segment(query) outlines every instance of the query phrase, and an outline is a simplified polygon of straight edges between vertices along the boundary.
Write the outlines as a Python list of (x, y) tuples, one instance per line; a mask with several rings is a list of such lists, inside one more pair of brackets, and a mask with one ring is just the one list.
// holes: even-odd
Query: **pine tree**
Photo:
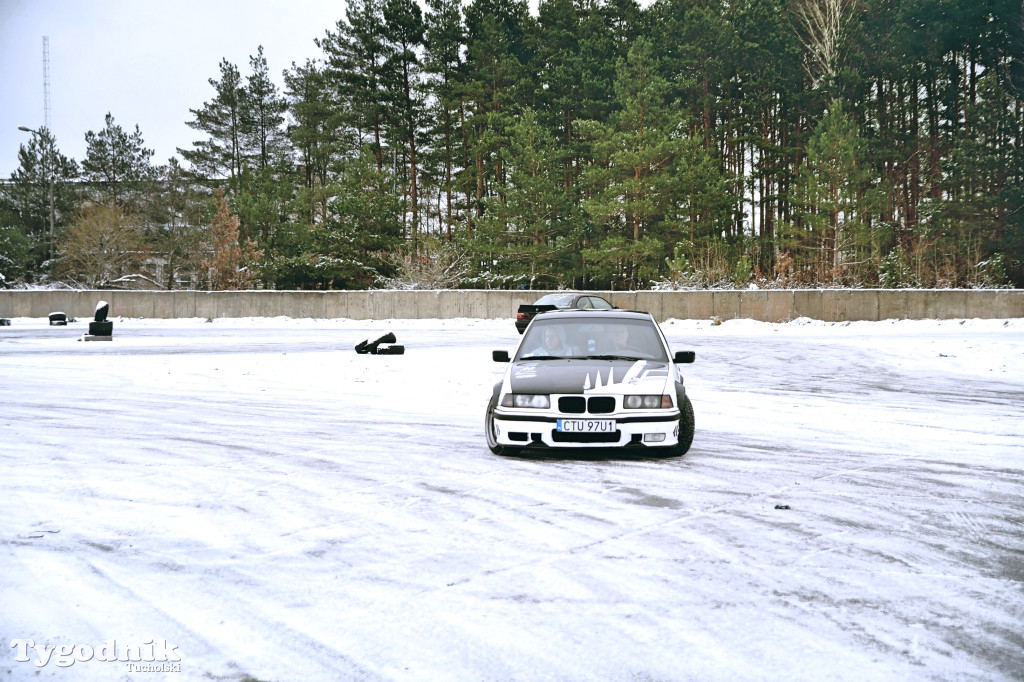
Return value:
[[(79, 201), (79, 194), (75, 181), (81, 175), (78, 164), (60, 152), (51, 131), (44, 127), (18, 148), (18, 167), (11, 174), (10, 182), (0, 186), (0, 195), (6, 208), (7, 219), (1, 223), (5, 228), (5, 239), (9, 246), (0, 250), (5, 264), (0, 267), (0, 274), (6, 273), (9, 283), (24, 278), (35, 278), (45, 270), (45, 264), (53, 252), (53, 241), (60, 238)], [(53, 194), (53, 210), (51, 214), (50, 194), (51, 186)], [(51, 236), (51, 218), (53, 223)]]
[(253, 161), (254, 170), (262, 170), (277, 164), (284, 157), (287, 148), (283, 130), (284, 114), (287, 108), (287, 101), (279, 95), (278, 89), (269, 76), (269, 67), (260, 45), (256, 55), (250, 57), (250, 65), (252, 72), (247, 78), (244, 93), (244, 124), (243, 133), (246, 149)]
[(333, 270), (328, 285), (334, 288), (369, 288), (378, 276), (390, 276), (395, 273), (388, 263), (387, 255), (398, 248), (402, 240), (402, 204), (399, 195), (388, 191), (393, 185), (394, 179), (386, 172), (377, 172), (372, 147), (367, 144), (359, 157), (345, 164), (340, 181), (339, 193), (331, 202), (332, 219), (319, 231), (318, 238)]
[(940, 224), (941, 248), (947, 253), (957, 254), (958, 270), (964, 280), (952, 283), (962, 286), (978, 284), (974, 275), (978, 263), (999, 254), (1009, 258), (1011, 276), (1024, 274), (1024, 152), (1021, 116), (1014, 113), (1010, 93), (1001, 82), (998, 72), (989, 72), (979, 80), (977, 104), (967, 106), (966, 114), (971, 123), (969, 130), (956, 144), (944, 168), (945, 183), (952, 198), (942, 202), (935, 218)]
[(719, 140), (718, 126), (722, 112), (727, 106), (729, 94), (727, 87), (733, 80), (735, 69), (734, 58), (737, 46), (735, 30), (728, 20), (725, 0), (660, 0), (651, 7), (653, 42), (662, 61), (660, 68), (671, 88), (667, 95), (669, 100), (682, 107), (693, 132), (700, 130), (706, 147), (711, 151)]
[(481, 223), (479, 245), (482, 259), (488, 261), (499, 260), (502, 273), (510, 283), (528, 284), (532, 288), (563, 285), (566, 281), (559, 271), (566, 264), (568, 252), (573, 250), (566, 237), (571, 205), (560, 182), (560, 156), (554, 140), (538, 120), (532, 109), (527, 109), (513, 127), (510, 150), (507, 160), (510, 171), (510, 179), (504, 203), (492, 198), (487, 201), (487, 210)]
[[(728, 111), (730, 121), (721, 160), (722, 168), (736, 179), (732, 211), (737, 220), (749, 214), (752, 231), (767, 245), (774, 246), (777, 224), (792, 221), (793, 165), (798, 157), (798, 112), (806, 96), (804, 85), (806, 75), (801, 63), (803, 51), (792, 25), (793, 18), (785, 0), (748, 0), (731, 11), (730, 20), (736, 31), (737, 51), (736, 55), (737, 73), (734, 96)], [(774, 270), (774, 249), (767, 248), (764, 260), (756, 264), (768, 273)], [(750, 176), (750, 196), (744, 196), (743, 175)]]
[(186, 123), (191, 128), (205, 133), (209, 139), (194, 141), (192, 150), (178, 149), (178, 153), (189, 162), (197, 176), (210, 180), (227, 179), (231, 185), (241, 172), (245, 157), (246, 97), (240, 74), (236, 66), (225, 59), (220, 62), (220, 79), (208, 79), (209, 84), (215, 89), (215, 97), (198, 109), (189, 109), (195, 119)]
[(286, 91), (292, 122), (289, 132), (302, 187), (307, 193), (306, 206), (299, 214), (307, 221), (325, 220), (327, 197), (324, 190), (331, 182), (331, 168), (336, 160), (348, 156), (353, 149), (358, 149), (355, 130), (345, 126), (346, 114), (343, 103), (337, 99), (323, 67), (317, 62), (308, 61), (302, 67), (294, 65), (285, 74)]
[(581, 193), (579, 182), (583, 167), (592, 161), (593, 153), (588, 141), (575, 134), (576, 120), (590, 120), (606, 122), (617, 105), (614, 91), (615, 65), (626, 53), (620, 50), (609, 26), (608, 9), (593, 3), (576, 0), (546, 0), (539, 5), (539, 24), (536, 35), (536, 69), (541, 86), (536, 93), (538, 117), (558, 143), (562, 152), (561, 177), (566, 195), (578, 203)]
[(411, 222), (407, 231), (414, 241), (419, 231), (419, 142), (422, 136), (424, 102), (420, 90), (420, 74), (421, 68), (417, 52), (423, 45), (425, 26), (419, 5), (413, 0), (385, 0), (383, 16), (385, 22), (384, 37), (389, 47), (389, 57), (384, 66), (383, 86), (389, 103), (390, 137), (394, 146), (401, 148), (401, 156), (408, 165), (407, 184)]
[(431, 11), (425, 18), (425, 47), (424, 70), (430, 77), (428, 88), (432, 95), (431, 113), (428, 117), (428, 134), (434, 142), (432, 152), (428, 150), (427, 161), (436, 168), (440, 189), (444, 194), (443, 223), (448, 240), (452, 238), (457, 202), (455, 198), (456, 188), (454, 177), (460, 153), (460, 114), (463, 106), (458, 94), (459, 78), (464, 66), (461, 49), (466, 37), (461, 15), (461, 4), (459, 0), (427, 0)]
[(467, 61), (462, 93), (469, 109), (464, 125), (468, 162), (462, 173), (468, 204), (473, 206), (474, 220), (483, 215), (485, 197), (496, 196), (502, 202), (508, 178), (504, 160), (508, 150), (511, 126), (521, 107), (529, 103), (529, 75), (527, 69), (531, 56), (526, 37), (532, 23), (525, 0), (476, 0), (465, 9), (467, 36)]
[(644, 260), (653, 256), (660, 265), (662, 259), (658, 251), (664, 243), (666, 229), (671, 227), (665, 223), (671, 207), (677, 203), (679, 185), (675, 176), (678, 160), (683, 149), (681, 117), (667, 106), (668, 83), (658, 75), (651, 42), (642, 38), (636, 41), (625, 60), (619, 63), (616, 91), (621, 110), (614, 115), (610, 126), (588, 121), (581, 128), (600, 140), (594, 147), (604, 156), (605, 164), (588, 169), (586, 179), (594, 194), (583, 205), (590, 217), (608, 230), (602, 249), (622, 261), (621, 280), (631, 286), (638, 286), (651, 270)]
[(154, 152), (146, 148), (138, 124), (130, 135), (116, 124), (112, 115), (108, 113), (105, 118), (105, 127), (98, 133), (92, 131), (86, 132), (87, 153), (82, 162), (83, 178), (93, 184), (101, 200), (112, 207), (129, 211), (140, 211), (151, 190), (150, 183), (155, 179), (156, 171), (151, 162)]
[(816, 255), (814, 268), (818, 281), (843, 281), (845, 264), (854, 261), (862, 235), (858, 223), (858, 199), (867, 181), (862, 158), (859, 128), (845, 111), (842, 101), (835, 101), (817, 127), (807, 146), (807, 162), (804, 168), (803, 181), (806, 205), (805, 223), (812, 228), (809, 235)]
[(203, 228), (209, 203), (207, 195), (193, 183), (189, 174), (173, 157), (167, 165), (160, 170), (159, 195), (152, 203), (153, 211), (146, 235), (149, 248), (153, 256), (162, 259), (162, 276), (157, 283), (169, 290), (178, 288), (183, 282), (187, 288), (197, 285), (204, 255), (201, 244)]
[(357, 150), (367, 143), (371, 144), (379, 174), (383, 169), (383, 141), (387, 102), (383, 91), (384, 69), (391, 52), (385, 40), (382, 0), (353, 0), (347, 4), (346, 19), (338, 21), (334, 32), (329, 32), (315, 43), (325, 52), (326, 75), (335, 91), (344, 111), (358, 135)]

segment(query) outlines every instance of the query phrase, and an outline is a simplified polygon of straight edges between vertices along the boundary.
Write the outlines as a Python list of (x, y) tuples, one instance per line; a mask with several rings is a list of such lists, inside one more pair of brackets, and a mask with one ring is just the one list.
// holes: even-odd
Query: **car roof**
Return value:
[(567, 310), (554, 310), (541, 312), (536, 315), (535, 320), (544, 319), (550, 319), (563, 316), (586, 317), (591, 317), (605, 319), (609, 318), (618, 319), (647, 320), (653, 320), (653, 318), (648, 312), (635, 310), (613, 309), (609, 310), (599, 309), (569, 309)]

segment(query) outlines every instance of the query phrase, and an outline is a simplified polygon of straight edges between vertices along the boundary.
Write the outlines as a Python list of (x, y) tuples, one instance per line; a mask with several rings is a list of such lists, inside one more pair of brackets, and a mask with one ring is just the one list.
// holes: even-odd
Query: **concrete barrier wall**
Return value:
[[(179, 291), (128, 291), (0, 290), (0, 317), (43, 317), (58, 311), (79, 318), (90, 319), (99, 300), (110, 302), (110, 316), (153, 318), (218, 318), (249, 317), (335, 318), (363, 319), (512, 318), (521, 303), (531, 303), (546, 292), (483, 290), (398, 291), (386, 290), (352, 291), (256, 291), (234, 292)], [(1024, 290), (825, 290), (760, 290), (657, 292), (597, 292), (619, 307), (649, 311), (657, 320), (676, 319), (742, 318), (775, 322), (804, 317), (827, 321), (905, 319), (1024, 318)]]

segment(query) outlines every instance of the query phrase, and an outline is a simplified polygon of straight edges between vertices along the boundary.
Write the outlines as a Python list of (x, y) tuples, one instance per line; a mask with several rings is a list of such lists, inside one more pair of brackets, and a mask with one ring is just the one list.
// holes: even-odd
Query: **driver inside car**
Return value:
[(628, 328), (624, 325), (613, 325), (608, 331), (606, 335), (606, 341), (603, 345), (605, 353), (613, 354), (629, 346), (630, 332)]

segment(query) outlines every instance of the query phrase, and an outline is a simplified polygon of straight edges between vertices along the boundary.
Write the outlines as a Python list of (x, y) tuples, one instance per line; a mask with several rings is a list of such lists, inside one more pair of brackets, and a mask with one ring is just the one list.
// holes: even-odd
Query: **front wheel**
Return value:
[(518, 454), (518, 449), (500, 445), (497, 441), (495, 420), (494, 419), (494, 410), (497, 403), (496, 397), (489, 402), (485, 417), (485, 433), (488, 447), (493, 454), (506, 456)]
[(695, 429), (695, 417), (691, 401), (688, 396), (684, 396), (680, 406), (681, 414), (679, 424), (679, 430), (678, 443), (673, 449), (672, 456), (682, 456), (690, 449), (694, 437)]

